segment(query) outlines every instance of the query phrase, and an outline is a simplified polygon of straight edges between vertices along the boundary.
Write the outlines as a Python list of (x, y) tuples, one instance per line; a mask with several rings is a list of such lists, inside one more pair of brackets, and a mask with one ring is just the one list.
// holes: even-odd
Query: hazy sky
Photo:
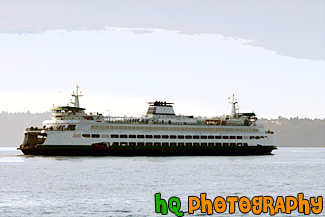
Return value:
[(137, 115), (145, 113), (147, 108), (146, 102), (157, 100), (175, 102), (175, 113), (212, 116), (229, 113), (230, 107), (226, 100), (233, 92), (237, 95), (242, 113), (253, 111), (260, 117), (274, 118), (279, 115), (318, 118), (325, 118), (325, 41), (325, 1), (84, 1), (0, 1), (0, 110), (41, 112), (49, 110), (53, 104), (66, 104), (70, 98), (69, 94), (74, 88), (76, 84), (80, 84), (85, 95), (81, 100), (81, 105), (92, 111), (108, 112), (114, 115)]

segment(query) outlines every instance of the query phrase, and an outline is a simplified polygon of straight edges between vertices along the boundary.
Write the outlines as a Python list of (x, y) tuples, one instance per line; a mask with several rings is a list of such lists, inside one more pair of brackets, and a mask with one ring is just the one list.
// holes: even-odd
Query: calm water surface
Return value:
[[(203, 192), (207, 193), (207, 198), (212, 200), (218, 196), (245, 196), (250, 197), (262, 195), (277, 196), (296, 195), (303, 192), (305, 197), (318, 196), (325, 196), (325, 148), (279, 148), (273, 155), (265, 156), (215, 157), (38, 157), (24, 156), (21, 152), (11, 148), (0, 147), (0, 216), (4, 217), (11, 216), (141, 216), (163, 216), (155, 213), (154, 194), (160, 192), (165, 200), (174, 195), (182, 200), (181, 210), (185, 212), (185, 216), (203, 216), (198, 211), (191, 215), (187, 214), (187, 197), (192, 195), (199, 196)], [(251, 213), (244, 215), (237, 210), (232, 216), (256, 216)], [(275, 216), (305, 216), (296, 212), (291, 215), (279, 214)], [(214, 216), (229, 216), (229, 213), (219, 214), (215, 213)], [(168, 216), (176, 216), (170, 212)], [(323, 211), (319, 216), (325, 216)], [(266, 214), (261, 216), (270, 216)]]

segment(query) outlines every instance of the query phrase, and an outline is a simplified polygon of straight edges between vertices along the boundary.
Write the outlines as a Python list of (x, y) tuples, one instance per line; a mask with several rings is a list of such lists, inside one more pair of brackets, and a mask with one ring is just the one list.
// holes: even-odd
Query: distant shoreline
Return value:
[[(302, 147), (306, 148), (321, 147), (325, 147), (325, 119), (312, 119), (304, 118), (302, 119), (297, 117), (293, 118), (285, 118), (280, 116), (276, 119), (268, 119), (262, 118), (257, 121), (264, 125), (266, 130), (270, 130), (275, 132), (275, 144), (279, 147)], [(17, 147), (23, 143), (23, 131), (28, 127), (34, 126), (41, 127), (43, 121), (49, 119), (51, 114), (50, 112), (40, 113), (16, 113), (0, 112), (0, 147)], [(9, 146), (8, 144), (14, 144)]]

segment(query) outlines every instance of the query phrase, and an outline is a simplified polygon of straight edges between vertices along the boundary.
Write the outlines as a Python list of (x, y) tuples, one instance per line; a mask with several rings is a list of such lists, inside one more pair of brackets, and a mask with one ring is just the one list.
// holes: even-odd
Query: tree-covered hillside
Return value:
[[(266, 130), (270, 130), (275, 132), (275, 139), (277, 147), (325, 147), (325, 119), (314, 119), (314, 120), (306, 118), (302, 119), (296, 118), (286, 118), (280, 117), (277, 119), (262, 119), (258, 120), (258, 123), (263, 123)], [(26, 113), (14, 113), (2, 112), (0, 115), (0, 147), (12, 146), (17, 147), (23, 142), (23, 133), (24, 129), (31, 126), (40, 127), (42, 126), (42, 121), (50, 119), (50, 113), (42, 113), (32, 114), (28, 112)]]

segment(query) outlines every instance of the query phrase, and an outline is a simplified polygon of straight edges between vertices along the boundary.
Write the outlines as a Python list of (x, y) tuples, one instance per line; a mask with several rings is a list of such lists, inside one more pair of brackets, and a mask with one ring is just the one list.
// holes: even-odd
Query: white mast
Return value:
[(76, 88), (76, 93), (73, 92), (72, 96), (75, 98), (75, 102), (71, 102), (74, 106), (75, 107), (80, 107), (79, 102), (79, 97), (84, 95), (81, 95), (81, 91), (79, 95), (79, 90), (80, 86), (77, 85)]
[(237, 116), (237, 112), (235, 111), (239, 109), (236, 108), (236, 104), (238, 103), (237, 98), (236, 100), (233, 93), (232, 102), (228, 102), (232, 104), (231, 117), (232, 118), (236, 118)]

